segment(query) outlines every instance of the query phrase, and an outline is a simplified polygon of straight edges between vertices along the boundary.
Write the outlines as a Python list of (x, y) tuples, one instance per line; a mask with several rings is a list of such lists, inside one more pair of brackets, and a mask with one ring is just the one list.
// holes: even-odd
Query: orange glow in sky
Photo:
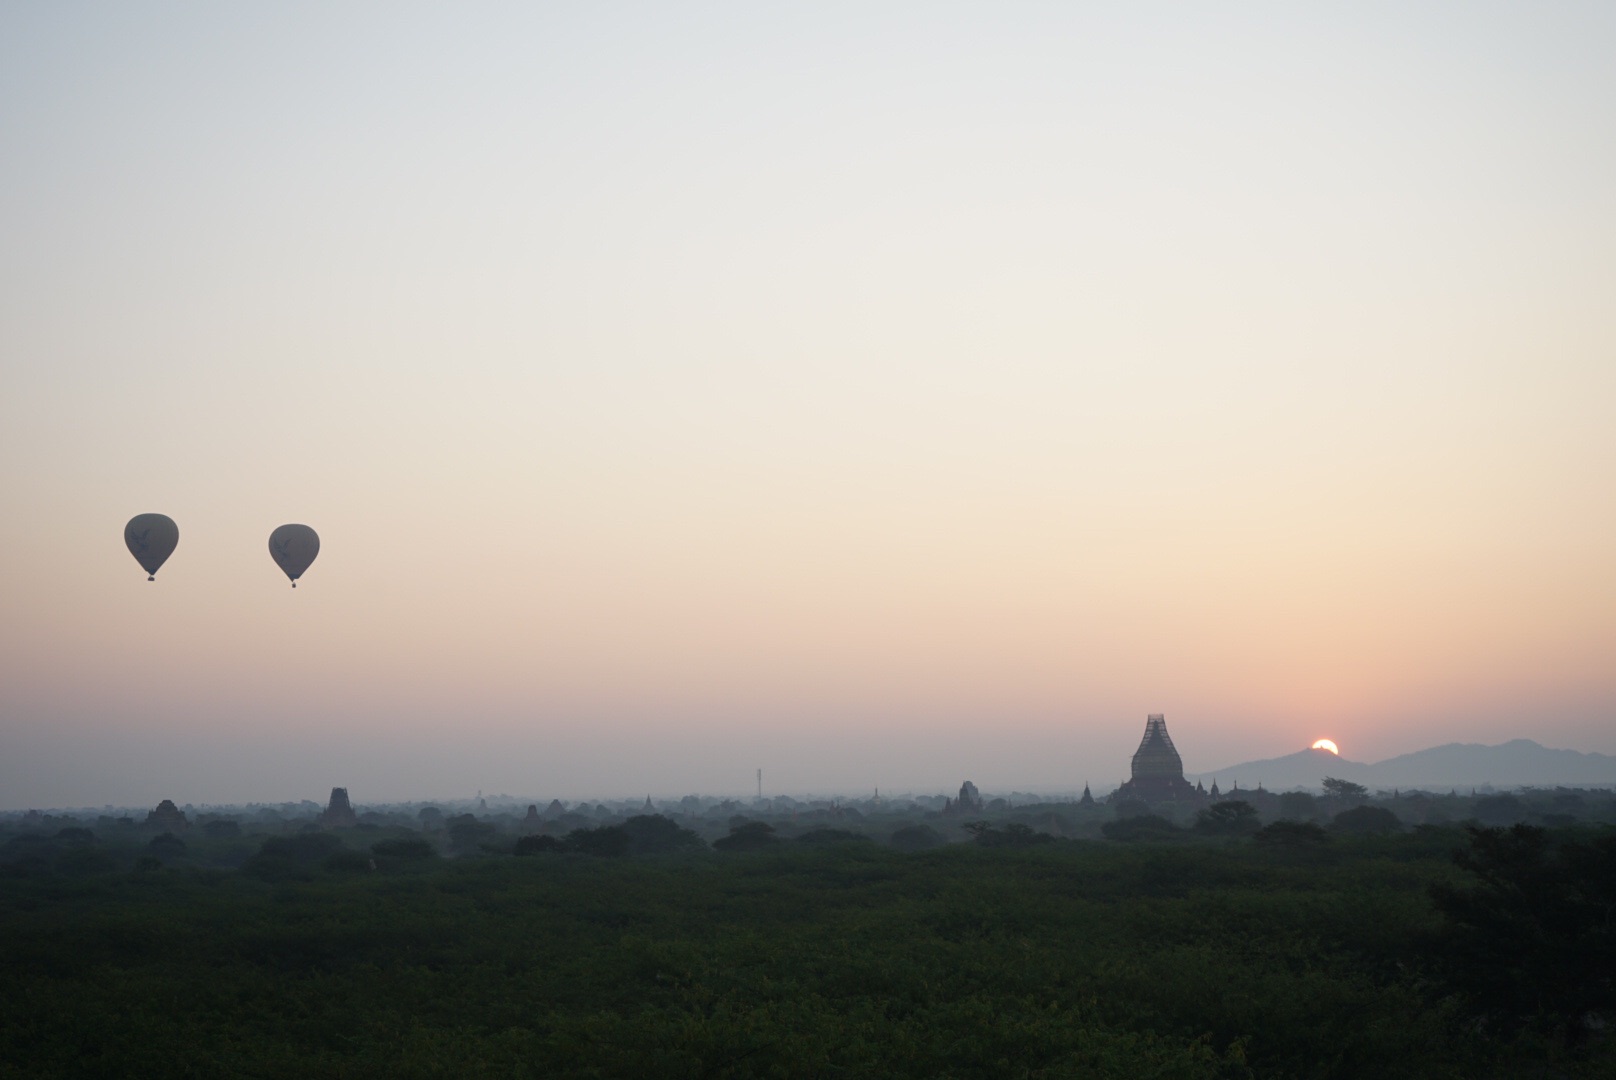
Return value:
[[(564, 798), (752, 791), (758, 766), (776, 791), (1075, 790), (1125, 777), (1147, 713), (1165, 713), (1189, 773), (1288, 752), (1315, 729), (1350, 731), (1355, 759), (1528, 735), (1550, 745), (1616, 753), (1616, 362), (1616, 139), (1616, 5), (1188, 7), (1166, 20), (1130, 5), (719, 5), (421, 7), (146, 7), (0, 4), (0, 488), (6, 573), (0, 622), (0, 809), (173, 799), (396, 798), (485, 791)], [(179, 547), (150, 584), (120, 537), (127, 519), (150, 511), (178, 522)], [(294, 591), (266, 553), (269, 530), (290, 521), (318, 531), (321, 554)]]

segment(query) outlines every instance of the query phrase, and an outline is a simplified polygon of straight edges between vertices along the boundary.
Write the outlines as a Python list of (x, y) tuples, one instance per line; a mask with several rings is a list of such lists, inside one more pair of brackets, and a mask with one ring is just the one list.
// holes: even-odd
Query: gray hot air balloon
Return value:
[(155, 581), (154, 575), (176, 548), (178, 539), (177, 524), (164, 514), (148, 513), (135, 516), (125, 525), (124, 536), (126, 545), (139, 564), (149, 573), (148, 581)]
[(275, 529), (269, 539), (269, 550), (273, 559), (292, 581), (292, 588), (296, 587), (297, 580), (308, 568), (319, 552), (320, 542), (318, 536), (312, 528), (301, 524), (286, 524)]

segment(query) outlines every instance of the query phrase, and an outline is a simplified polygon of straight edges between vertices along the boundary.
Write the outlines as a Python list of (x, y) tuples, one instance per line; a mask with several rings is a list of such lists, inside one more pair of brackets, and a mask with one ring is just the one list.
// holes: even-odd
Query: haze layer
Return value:
[[(1360, 761), (1445, 742), (1509, 739), (1614, 752), (1616, 580), (1616, 307), (1616, 11), (1604, 4), (1426, 6), (1397, 12), (821, 5), (795, 12), (718, 6), (216, 8), (90, 4), (0, 11), (0, 534), (10, 570), (0, 631), (0, 802), (7, 806), (305, 797), (344, 783), (358, 800), (490, 789), (551, 795), (749, 790), (761, 765), (775, 790), (1075, 786), (1119, 780), (1147, 712), (1166, 712), (1189, 771), (1298, 749), (1327, 734)], [(118, 542), (125, 519), (150, 510), (179, 522), (179, 550), (150, 585)], [(321, 556), (293, 594), (264, 551), (269, 530), (289, 521), (319, 530)]]

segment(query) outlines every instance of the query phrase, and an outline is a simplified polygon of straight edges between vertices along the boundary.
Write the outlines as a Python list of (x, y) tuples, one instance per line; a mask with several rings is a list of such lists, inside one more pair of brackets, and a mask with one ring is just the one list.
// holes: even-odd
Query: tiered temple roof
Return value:
[(1151, 777), (1183, 777), (1182, 761), (1166, 730), (1164, 714), (1152, 714), (1147, 719), (1147, 726), (1140, 745), (1132, 759), (1132, 778), (1137, 779)]
[(1119, 798), (1139, 799), (1147, 802), (1193, 800), (1206, 797), (1184, 779), (1182, 761), (1167, 731), (1163, 714), (1151, 714), (1147, 719), (1146, 729), (1138, 749), (1132, 759), (1132, 777), (1116, 792)]

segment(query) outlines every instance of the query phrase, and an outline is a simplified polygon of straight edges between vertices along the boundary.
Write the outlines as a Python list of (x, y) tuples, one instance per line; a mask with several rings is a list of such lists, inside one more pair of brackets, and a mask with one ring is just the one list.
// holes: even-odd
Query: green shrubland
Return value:
[(131, 834), (123, 846), (90, 830), (7, 840), (0, 872), (0, 1076), (1155, 1077), (1418, 1077), (1609, 1076), (1616, 1059), (1599, 1026), (1610, 1014), (1610, 871), (1616, 852), (1603, 829), (1352, 831), (1285, 822), (1248, 837), (1248, 816), (1226, 810), (1211, 826), (1188, 830), (1138, 816), (1111, 841), (1059, 840), (1019, 823), (974, 824), (975, 841), (936, 846), (924, 833), (875, 843), (856, 829), (809, 828), (789, 837), (737, 817), (721, 851), (654, 814), (553, 838), (495, 842), (462, 822), (435, 842), (404, 830), (295, 831), (266, 837), (197, 829), (180, 850)]

